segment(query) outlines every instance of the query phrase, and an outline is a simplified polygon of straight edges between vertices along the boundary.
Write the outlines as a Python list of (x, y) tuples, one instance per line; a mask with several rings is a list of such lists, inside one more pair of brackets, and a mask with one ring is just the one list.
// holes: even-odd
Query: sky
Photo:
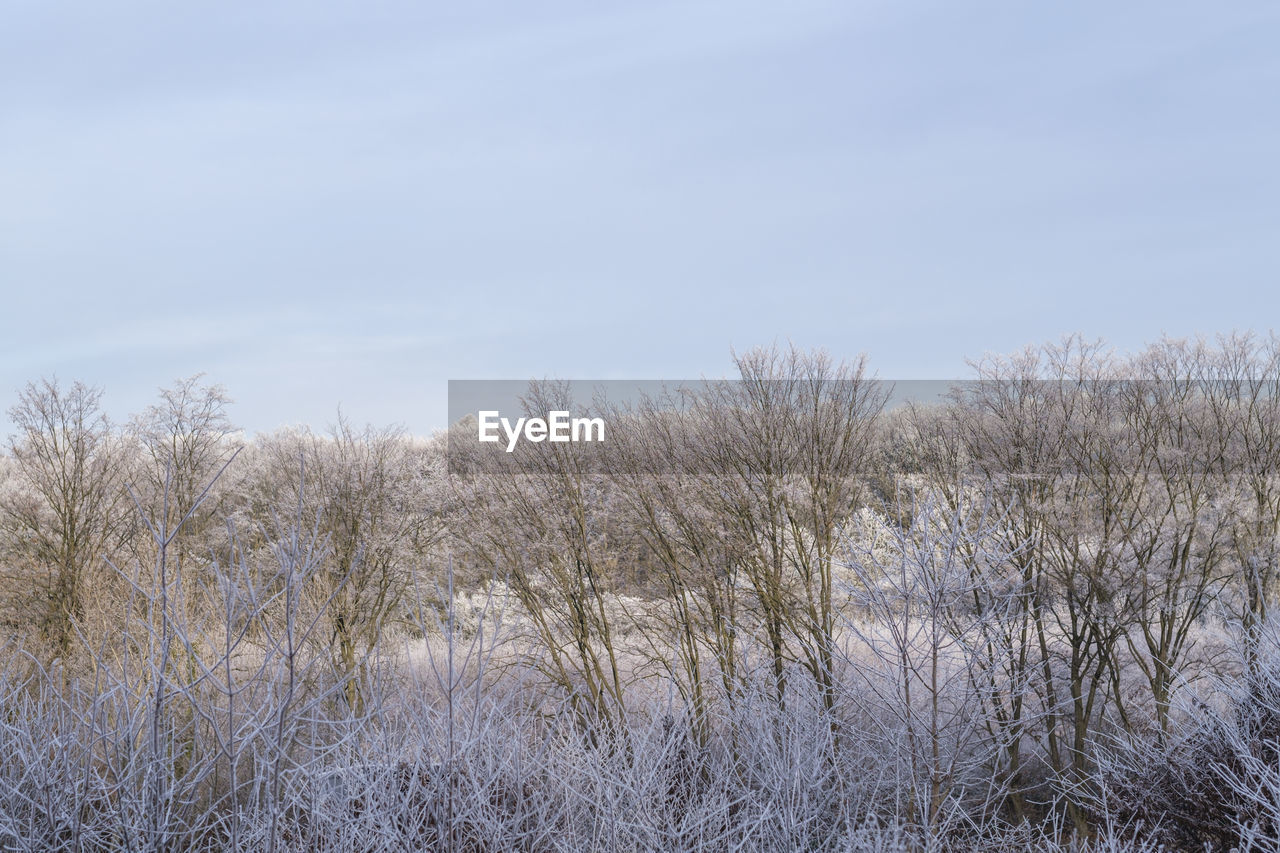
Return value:
[(251, 431), (348, 419), (427, 433), (445, 425), (447, 379), (720, 377), (732, 375), (731, 351), (788, 341), (850, 359), (863, 352), (880, 378), (967, 377), (966, 360), (1080, 332), (1129, 351), (1163, 336), (1275, 327), (1280, 256), (1280, 5), (1271, 2), (1195, 3), (858, 2), (719, 0), (624, 2), (82, 2), (0, 0), (0, 408), (8, 409), (25, 382), (50, 376), (101, 385), (108, 412), (120, 419), (154, 401), (158, 388), (201, 371), (229, 391), (232, 420)]

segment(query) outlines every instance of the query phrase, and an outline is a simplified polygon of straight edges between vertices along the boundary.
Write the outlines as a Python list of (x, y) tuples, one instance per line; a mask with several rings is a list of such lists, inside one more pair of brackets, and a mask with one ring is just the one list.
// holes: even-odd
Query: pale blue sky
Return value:
[(419, 434), (444, 425), (446, 378), (725, 376), (731, 349), (789, 339), (848, 357), (865, 350), (882, 378), (966, 376), (964, 358), (1082, 331), (1128, 349), (1160, 336), (1276, 326), (1280, 237), (1280, 4), (1258, 3), (797, 2), (493, 3), (356, 2), (0, 2), (0, 404), (7, 409), (24, 381), (52, 374), (103, 384), (113, 415), (138, 410), (173, 379), (203, 370), (235, 397), (234, 419), (251, 429), (331, 421), (339, 403), (355, 422), (402, 423)]

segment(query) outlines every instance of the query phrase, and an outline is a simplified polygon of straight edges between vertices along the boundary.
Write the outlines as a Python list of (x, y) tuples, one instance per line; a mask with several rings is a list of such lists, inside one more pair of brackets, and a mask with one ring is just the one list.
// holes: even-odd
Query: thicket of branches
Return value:
[[(593, 457), (552, 445), (518, 465), (450, 476), (448, 434), (418, 440), (394, 429), (287, 430), (246, 439), (229, 421), (226, 393), (197, 379), (179, 382), (128, 424), (107, 422), (97, 389), (48, 381), (28, 385), (9, 414), (15, 429), (0, 469), (0, 612), (7, 637), (0, 674), (0, 847), (7, 849), (763, 849), (1258, 849), (1280, 849), (1280, 651), (1274, 614), (1280, 537), (1280, 341), (1228, 335), (1211, 342), (1166, 340), (1123, 357), (1078, 338), (980, 362), (944, 401), (890, 406), (890, 388), (869, 378), (865, 362), (837, 364), (821, 353), (760, 349), (735, 358), (741, 380), (611, 411), (608, 451)], [(525, 404), (545, 414), (565, 389), (535, 382)]]

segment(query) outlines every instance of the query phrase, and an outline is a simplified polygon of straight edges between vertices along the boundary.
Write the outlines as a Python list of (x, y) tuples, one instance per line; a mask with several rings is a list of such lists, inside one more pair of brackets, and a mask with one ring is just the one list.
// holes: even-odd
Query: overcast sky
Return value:
[(447, 378), (727, 376), (731, 349), (788, 340), (848, 357), (865, 351), (882, 378), (966, 376), (964, 359), (1081, 331), (1129, 349), (1160, 336), (1273, 327), (1280, 304), (1280, 3), (729, 2), (83, 2), (0, 0), (0, 405), (7, 410), (26, 381), (49, 375), (101, 384), (117, 417), (142, 408), (170, 381), (202, 370), (234, 397), (233, 419), (250, 429), (333, 422), (339, 404), (354, 422), (399, 423), (420, 434), (444, 425)]

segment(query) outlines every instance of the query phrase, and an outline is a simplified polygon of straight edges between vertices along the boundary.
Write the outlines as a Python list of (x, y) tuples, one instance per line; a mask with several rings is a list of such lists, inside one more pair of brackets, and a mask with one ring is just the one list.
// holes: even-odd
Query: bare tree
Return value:
[[(616, 640), (617, 601), (613, 579), (617, 572), (616, 553), (612, 547), (613, 505), (603, 467), (590, 461), (590, 445), (547, 444), (525, 454), (493, 454), (476, 461), (477, 476), (454, 477), (454, 491), (463, 520), (453, 531), (470, 552), (511, 584), (542, 642), (546, 657), (540, 666), (553, 683), (567, 694), (581, 724), (589, 734), (618, 732), (626, 716), (624, 697), (626, 681)], [(522, 403), (527, 415), (545, 417), (549, 411), (569, 407), (567, 386), (534, 381)], [(459, 447), (472, 447), (466, 439), (459, 439)]]
[(629, 524), (659, 569), (666, 615), (655, 627), (639, 626), (649, 639), (652, 653), (676, 683), (690, 712), (690, 722), (700, 743), (708, 736), (717, 680), (721, 697), (732, 708), (739, 685), (739, 630), (748, 630), (739, 611), (740, 598), (746, 594), (743, 567), (748, 547), (740, 532), (716, 513), (721, 478), (709, 469), (705, 449), (712, 443), (708, 419), (682, 408), (690, 388), (643, 400), (624, 410), (615, 407), (609, 414), (614, 439), (607, 457), (610, 477), (629, 516)]
[(1227, 447), (1220, 457), (1222, 484), (1221, 506), (1230, 507), (1229, 549), (1231, 553), (1232, 586), (1239, 600), (1230, 604), (1244, 632), (1245, 665), (1252, 670), (1257, 668), (1259, 639), (1271, 612), (1280, 571), (1280, 454), (1280, 340), (1274, 336), (1260, 342), (1245, 334), (1220, 337), (1211, 381), (1202, 384), (1216, 432), (1224, 438)]
[(55, 654), (65, 656), (70, 649), (76, 623), (84, 617), (91, 576), (122, 531), (126, 519), (120, 448), (100, 407), (101, 391), (78, 382), (65, 389), (54, 379), (26, 385), (9, 415), (17, 430), (8, 445), (13, 463), (11, 486), (0, 500), (0, 511), (27, 575), (21, 580), (35, 583), (37, 623)]
[(307, 430), (282, 431), (259, 439), (241, 486), (257, 538), (244, 543), (258, 553), (277, 546), (270, 538), (270, 520), (301, 492), (306, 523), (316, 523), (328, 553), (312, 592), (327, 601), (326, 617), (334, 666), (345, 680), (345, 696), (352, 712), (363, 713), (369, 677), (368, 662), (384, 630), (408, 612), (408, 597), (416, 571), (421, 570), (440, 531), (440, 509), (433, 481), (442, 478), (439, 456), (415, 444), (397, 428), (357, 430), (341, 416), (329, 435), (316, 435)]
[[(132, 420), (131, 430), (143, 449), (145, 461), (139, 477), (139, 497), (146, 503), (150, 517), (172, 529), (191, 510), (197, 497), (238, 446), (231, 441), (236, 429), (226, 413), (231, 400), (220, 385), (202, 384), (202, 375), (179, 380), (160, 392), (160, 400)], [(187, 518), (169, 551), (175, 560), (184, 561), (196, 550), (209, 544), (200, 542), (201, 537), (222, 514), (218, 492), (205, 498), (195, 514)]]
[(935, 839), (962, 797), (976, 798), (978, 814), (991, 817), (1016, 790), (1016, 764), (1008, 768), (1009, 752), (1018, 750), (1024, 720), (1011, 720), (1010, 706), (1023, 701), (1028, 683), (1002, 678), (1021, 650), (1009, 640), (1025, 622), (1013, 552), (1004, 546), (1003, 518), (989, 515), (990, 504), (949, 509), (930, 493), (891, 513), (910, 520), (902, 525), (871, 514), (846, 542), (843, 560), (850, 576), (853, 607), (844, 614), (844, 626), (859, 642), (845, 653), (858, 687), (846, 686), (852, 702), (870, 701), (874, 708), (868, 714), (881, 741), (890, 745), (892, 759), (903, 768), (906, 821)]

